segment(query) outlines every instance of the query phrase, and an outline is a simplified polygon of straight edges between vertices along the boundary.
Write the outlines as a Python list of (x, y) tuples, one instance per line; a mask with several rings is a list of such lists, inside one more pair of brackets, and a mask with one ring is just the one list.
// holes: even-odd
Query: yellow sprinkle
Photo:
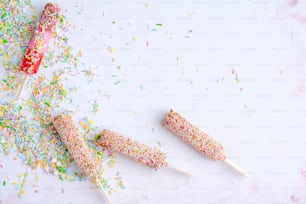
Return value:
[(111, 47), (108, 48), (109, 52), (113, 54), (115, 51), (115, 49)]

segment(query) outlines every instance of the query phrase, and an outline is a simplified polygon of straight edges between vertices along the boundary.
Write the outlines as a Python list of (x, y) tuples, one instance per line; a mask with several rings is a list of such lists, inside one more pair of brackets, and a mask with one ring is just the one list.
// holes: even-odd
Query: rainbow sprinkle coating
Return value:
[(141, 144), (127, 137), (125, 137), (119, 134), (109, 130), (104, 130), (101, 134), (96, 135), (96, 144), (102, 146), (115, 152), (123, 155), (131, 159), (140, 163), (154, 168), (157, 170), (164, 166), (168, 166), (168, 163), (166, 161), (166, 154), (160, 151), (155, 148), (148, 147), (147, 145)]
[(47, 30), (53, 32), (55, 31), (57, 22), (58, 20), (58, 15), (60, 11), (60, 9), (58, 5), (54, 3), (48, 2), (45, 6), (39, 21), (39, 27), (43, 30)]
[(95, 160), (91, 151), (86, 143), (82, 137), (79, 131), (76, 127), (71, 116), (67, 114), (63, 114), (56, 116), (53, 120), (53, 125), (63, 141), (72, 157), (81, 171), (84, 175), (90, 178), (97, 178), (98, 174), (98, 169), (96, 160)]
[(198, 151), (209, 158), (213, 160), (221, 160), (225, 161), (226, 157), (224, 153), (224, 147), (210, 136), (191, 123), (186, 119), (179, 114), (172, 110), (170, 110), (162, 124), (173, 133), (178, 136), (184, 141)]

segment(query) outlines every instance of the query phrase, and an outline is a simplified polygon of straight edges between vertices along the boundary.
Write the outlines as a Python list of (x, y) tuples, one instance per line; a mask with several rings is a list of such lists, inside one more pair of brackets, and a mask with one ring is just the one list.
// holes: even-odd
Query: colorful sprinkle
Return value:
[(163, 166), (168, 166), (168, 163), (166, 161), (166, 154), (160, 151), (155, 148), (151, 148), (146, 145), (138, 143), (138, 142), (114, 132), (105, 129), (102, 133), (97, 135), (96, 139), (96, 144), (106, 148), (107, 149), (123, 155), (131, 159), (140, 163), (148, 166), (153, 167), (157, 170)]
[[(57, 17), (56, 36), (54, 33), (52, 44), (44, 54), (44, 58), (40, 66), (46, 69), (50, 69), (54, 70), (52, 75), (47, 76), (43, 76), (43, 72), (38, 75), (33, 75), (25, 88), (30, 96), (19, 101), (19, 105), (10, 101), (18, 86), (20, 86), (21, 80), (19, 76), (19, 67), (26, 51), (28, 43), (35, 28), (35, 22), (39, 19), (32, 13), (38, 13), (30, 0), (18, 1), (20, 0), (4, 0), (0, 2), (0, 30), (1, 34), (0, 41), (0, 59), (1, 72), (3, 73), (0, 83), (1, 102), (0, 107), (0, 151), (1, 157), (18, 154), (12, 158), (15, 160), (19, 159), (30, 168), (27, 171), (19, 176), (17, 181), (5, 181), (6, 185), (11, 184), (15, 186), (20, 197), (26, 193), (24, 187), (27, 182), (28, 172), (35, 174), (35, 180), (39, 181), (39, 175), (33, 172), (38, 168), (42, 169), (45, 173), (54, 175), (54, 178), (70, 181), (80, 180), (84, 180), (82, 174), (71, 172), (70, 165), (73, 159), (60, 139), (52, 123), (51, 113), (56, 109), (61, 109), (62, 104), (68, 104), (70, 108), (75, 109), (80, 105), (70, 98), (70, 94), (78, 92), (78, 88), (68, 86), (65, 82), (76, 75), (88, 77), (88, 81), (95, 80), (95, 75), (91, 66), (84, 72), (78, 68), (82, 57), (82, 52), (77, 50), (70, 46), (69, 39), (67, 35), (68, 31), (75, 28), (66, 18), (63, 12), (59, 13)], [(115, 163), (115, 159), (105, 154), (93, 145), (89, 147), (96, 157), (98, 163), (106, 162), (103, 169), (113, 167)], [(81, 134), (85, 141), (89, 141), (88, 132), (96, 129), (88, 118), (80, 130)], [(111, 184), (114, 178), (108, 178), (103, 180), (110, 192), (116, 192), (118, 188), (118, 182)], [(41, 19), (41, 23), (46, 30), (53, 20)], [(111, 160), (112, 166), (106, 165)], [(4, 164), (0, 164), (0, 168), (4, 168)]]
[(179, 137), (188, 144), (192, 146), (195, 149), (204, 155), (213, 160), (224, 160), (227, 158), (226, 157), (224, 153), (224, 148), (222, 145), (207, 134), (199, 129), (199, 128), (192, 124), (186, 119), (179, 114), (172, 110), (167, 114), (167, 115), (164, 121), (163, 120), (163, 125), (172, 132)]

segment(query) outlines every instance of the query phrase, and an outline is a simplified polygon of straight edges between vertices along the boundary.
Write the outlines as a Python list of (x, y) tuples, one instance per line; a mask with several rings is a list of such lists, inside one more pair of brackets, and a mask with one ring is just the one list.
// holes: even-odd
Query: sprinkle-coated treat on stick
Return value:
[(95, 141), (96, 139), (96, 144), (117, 153), (125, 156), (131, 159), (140, 163), (154, 168), (157, 170), (163, 167), (169, 167), (181, 173), (189, 175), (189, 174), (173, 167), (169, 165), (166, 159), (166, 154), (160, 151), (156, 148), (152, 148), (144, 144), (139, 143), (135, 141), (128, 137), (122, 136), (121, 134), (114, 132), (110, 130), (103, 130), (102, 133), (97, 135)]
[(72, 157), (79, 168), (84, 175), (96, 182), (97, 185), (101, 187), (102, 192), (109, 203), (111, 203), (110, 199), (99, 181), (98, 166), (96, 160), (93, 155), (89, 147), (84, 140), (81, 135), (79, 131), (75, 125), (72, 118), (69, 114), (62, 114), (57, 116), (53, 120), (53, 124), (55, 128), (61, 139), (64, 143)]
[(166, 154), (162, 152), (155, 148), (151, 148), (144, 144), (141, 144), (136, 141), (132, 140), (131, 138), (125, 137), (119, 134), (109, 130), (102, 130), (104, 131), (96, 136), (96, 145), (100, 145), (117, 153), (125, 156), (133, 160), (143, 164), (154, 168), (157, 170), (164, 166), (167, 166), (168, 164), (166, 161)]
[(29, 75), (36, 74), (42, 61), (44, 53), (47, 49), (50, 40), (52, 36), (56, 34), (56, 27), (58, 20), (58, 16), (60, 9), (58, 5), (53, 3), (47, 3), (44, 8), (37, 27), (32, 36), (28, 44), (28, 47), (21, 65), (19, 69), (24, 72), (25, 72), (26, 76), (25, 76), (17, 97), (18, 100), (20, 96), (23, 89), (26, 84)]
[(47, 49), (48, 44), (53, 34), (55, 34), (57, 21), (58, 21), (58, 16), (60, 9), (58, 5), (53, 3), (47, 3), (45, 6), (39, 21), (37, 29), (34, 32), (30, 41), (29, 42), (27, 51), (24, 58), (21, 67), (20, 65), (20, 70), (28, 74), (33, 74), (37, 73), (38, 69), (43, 57), (43, 54)]
[(191, 123), (186, 119), (182, 116), (173, 110), (170, 110), (163, 122), (163, 125), (173, 133), (179, 137), (184, 141), (202, 154), (209, 158), (213, 160), (220, 160), (225, 162), (231, 166), (244, 176), (247, 176), (247, 173), (227, 158), (224, 152), (224, 147), (220, 143), (210, 136), (204, 132), (199, 128)]

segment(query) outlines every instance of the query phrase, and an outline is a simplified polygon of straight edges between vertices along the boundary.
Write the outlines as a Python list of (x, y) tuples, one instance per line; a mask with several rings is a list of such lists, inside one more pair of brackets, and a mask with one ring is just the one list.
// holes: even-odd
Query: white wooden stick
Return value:
[(23, 82), (18, 92), (17, 99), (16, 98), (17, 102), (19, 100), (23, 90), (28, 80), (28, 75), (26, 75), (23, 80)]
[(98, 186), (99, 186), (99, 190), (102, 194), (109, 204), (112, 204), (112, 202), (108, 194), (103, 187), (103, 186), (99, 179), (97, 177), (95, 180)]
[(247, 172), (245, 171), (240, 167), (234, 163), (229, 159), (228, 158), (223, 161), (226, 163), (237, 171), (244, 176), (247, 177), (249, 176)]
[(170, 165), (167, 166), (168, 168), (180, 173), (184, 174), (188, 176), (191, 176), (191, 174), (189, 173), (179, 169)]

